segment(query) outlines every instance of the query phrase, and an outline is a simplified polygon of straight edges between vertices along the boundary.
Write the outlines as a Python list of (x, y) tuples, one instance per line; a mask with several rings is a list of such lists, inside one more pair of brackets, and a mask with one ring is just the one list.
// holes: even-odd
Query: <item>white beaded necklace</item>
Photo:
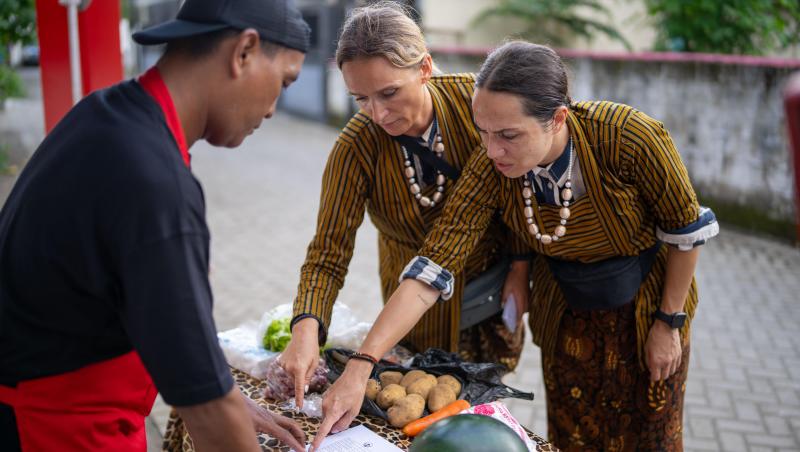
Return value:
[(559, 212), (560, 220), (560, 225), (557, 226), (552, 234), (543, 234), (544, 228), (540, 229), (535, 221), (531, 198), (533, 195), (533, 189), (526, 173), (523, 183), (524, 188), (522, 192), (525, 204), (524, 213), (526, 220), (529, 233), (532, 235), (544, 245), (548, 245), (553, 242), (558, 240), (566, 234), (566, 225), (571, 213), (569, 207), (573, 194), (571, 188), (571, 177), (574, 160), (574, 144), (570, 137), (569, 150), (569, 162), (567, 170), (567, 177), (564, 188), (561, 192), (562, 207)]
[[(402, 146), (403, 156), (404, 154), (405, 175), (408, 180), (409, 188), (411, 193), (423, 207), (432, 207), (441, 201), (444, 195), (444, 185), (446, 181), (445, 175), (437, 169), (435, 182), (437, 186), (436, 191), (431, 198), (422, 195), (420, 186), (416, 178), (416, 172), (413, 165), (412, 159), (405, 146)], [(441, 134), (437, 132), (433, 151), (438, 158), (442, 159), (445, 150)]]

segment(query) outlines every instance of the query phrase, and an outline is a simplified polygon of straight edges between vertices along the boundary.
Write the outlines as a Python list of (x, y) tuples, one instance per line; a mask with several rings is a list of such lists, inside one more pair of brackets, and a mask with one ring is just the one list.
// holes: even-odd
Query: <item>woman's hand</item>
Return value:
[(651, 377), (651, 381), (656, 381), (665, 380), (674, 374), (678, 369), (681, 363), (682, 355), (682, 349), (680, 339), (679, 329), (673, 329), (662, 321), (656, 320), (650, 329), (645, 346), (645, 351), (646, 363), (650, 372)]
[(505, 280), (501, 297), (501, 302), (503, 306), (512, 294), (516, 305), (516, 310), (517, 316), (516, 323), (519, 328), (523, 314), (528, 311), (528, 305), (530, 290), (530, 266), (528, 261), (513, 261), (509, 272)]
[[(646, 362), (651, 375), (651, 381), (665, 380), (675, 373), (681, 364), (682, 350), (679, 329), (673, 329), (665, 323), (656, 319), (650, 329), (645, 347), (645, 354)], [(695, 270), (700, 248), (696, 247), (688, 251), (682, 251), (675, 247), (669, 246), (667, 254), (665, 281), (662, 297), (661, 310), (668, 313), (681, 312), (683, 310)]]
[(298, 409), (302, 408), (305, 393), (319, 361), (319, 342), (318, 338), (319, 322), (314, 318), (309, 317), (299, 321), (293, 326), (291, 340), (279, 358), (280, 363), (283, 368), (294, 380), (296, 404)]
[(294, 421), (285, 417), (272, 413), (260, 406), (254, 401), (248, 397), (244, 396), (254, 427), (257, 432), (265, 433), (277, 439), (288, 446), (297, 451), (305, 450), (306, 436), (299, 425)]
[(323, 413), (323, 418), (312, 445), (312, 450), (316, 450), (327, 435), (331, 432), (336, 433), (347, 428), (360, 410), (362, 405), (366, 388), (366, 384), (372, 369), (372, 364), (368, 362), (359, 360), (349, 360), (342, 374), (324, 394), (322, 407)]
[[(399, 285), (378, 316), (358, 351), (376, 357), (382, 356), (401, 340), (412, 328), (429, 308), (435, 304), (440, 294), (439, 291), (422, 282), (412, 279), (405, 279)], [(323, 419), (312, 446), (315, 450), (331, 430), (337, 432), (347, 428), (361, 408), (368, 380), (373, 367), (371, 362), (355, 359), (348, 362), (342, 374), (326, 392), (323, 399)]]

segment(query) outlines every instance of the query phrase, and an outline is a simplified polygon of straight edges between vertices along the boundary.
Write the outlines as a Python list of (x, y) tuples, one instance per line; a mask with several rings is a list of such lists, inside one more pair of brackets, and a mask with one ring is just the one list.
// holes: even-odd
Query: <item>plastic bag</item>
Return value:
[(260, 342), (256, 337), (258, 327), (254, 322), (250, 322), (233, 329), (218, 333), (218, 340), (227, 361), (230, 366), (245, 372), (250, 375), (256, 378), (261, 379), (265, 378), (268, 365), (279, 355), (279, 353), (267, 351), (261, 346)]
[(460, 414), (476, 414), (488, 416), (496, 419), (502, 422), (513, 430), (525, 443), (529, 451), (537, 451), (536, 446), (529, 436), (525, 429), (514, 417), (502, 402), (494, 402), (490, 403), (473, 406), (468, 409), (461, 412)]
[(382, 357), (382, 361), (387, 361), (388, 363), (405, 367), (410, 366), (413, 361), (414, 355), (406, 348), (400, 345), (396, 345), (388, 352)]
[[(329, 348), (337, 348), (357, 349), (365, 338), (372, 324), (365, 322), (361, 322), (347, 305), (339, 302), (334, 304), (330, 325), (328, 331), (328, 338), (325, 346)], [(277, 306), (271, 309), (264, 314), (261, 319), (258, 326), (257, 335), (259, 342), (263, 339), (269, 326), (274, 320), (291, 319), (293, 316), (292, 303), (285, 303)]]
[(509, 371), (506, 366), (496, 363), (477, 363), (465, 362), (456, 354), (433, 348), (422, 354), (416, 354), (411, 366), (413, 368), (419, 368), (437, 374), (451, 374), (467, 381), (467, 385), (460, 396), (474, 405), (486, 403), (505, 398), (516, 398), (526, 400), (534, 400), (533, 393), (524, 392), (510, 387), (502, 383), (502, 377)]
[[(294, 380), (283, 368), (280, 364), (278, 359), (275, 359), (267, 366), (265, 378), (267, 385), (264, 394), (265, 398), (280, 401), (284, 401), (295, 397), (294, 384)], [(327, 377), (328, 369), (324, 361), (321, 358), (308, 386), (307, 393), (321, 393), (328, 387), (328, 381)]]
[[(273, 321), (288, 321), (293, 317), (292, 303), (286, 303), (277, 306), (264, 313), (259, 322), (248, 322), (233, 329), (218, 333), (219, 342), (227, 361), (230, 366), (243, 371), (258, 379), (264, 379), (269, 365), (280, 353), (264, 349), (264, 342), (265, 334)], [(368, 322), (360, 322), (350, 308), (343, 303), (338, 303), (334, 305), (331, 325), (329, 329), (327, 346), (357, 349), (363, 341), (371, 326)], [(285, 347), (289, 340), (284, 335), (276, 335), (276, 339), (280, 343), (278, 348)]]
[(359, 322), (348, 327), (343, 326), (343, 324), (337, 324), (332, 322), (328, 335), (328, 339), (325, 346), (328, 348), (334, 348), (357, 349), (363, 342), (372, 325), (365, 322)]
[[(463, 361), (457, 354), (451, 353), (438, 349), (431, 348), (424, 353), (415, 355), (414, 359), (408, 368), (394, 365), (386, 361), (381, 360), (373, 369), (371, 378), (378, 380), (378, 375), (382, 372), (389, 370), (399, 371), (404, 373), (413, 369), (419, 369), (438, 376), (448, 374), (458, 379), (462, 384), (462, 389), (458, 398), (467, 400), (473, 406), (491, 402), (505, 398), (516, 398), (526, 400), (534, 400), (533, 393), (525, 392), (512, 388), (502, 383), (502, 377), (509, 371), (504, 365), (495, 363), (471, 363)], [(354, 351), (343, 349), (330, 349), (325, 351), (324, 357), (329, 368), (328, 378), (332, 383), (340, 376), (349, 357)], [(387, 414), (374, 402), (365, 397), (360, 412), (387, 419)], [(429, 414), (426, 407), (424, 414)]]
[(329, 348), (335, 348), (358, 349), (365, 338), (371, 327), (371, 323), (361, 322), (349, 307), (343, 303), (336, 303), (333, 308), (330, 326), (328, 332), (328, 338), (325, 346)]
[(280, 406), (280, 408), (287, 410), (301, 413), (313, 418), (322, 418), (323, 414), (322, 407), (323, 397), (321, 394), (315, 393), (305, 397), (304, 396), (303, 407), (298, 411), (295, 400), (293, 397)]

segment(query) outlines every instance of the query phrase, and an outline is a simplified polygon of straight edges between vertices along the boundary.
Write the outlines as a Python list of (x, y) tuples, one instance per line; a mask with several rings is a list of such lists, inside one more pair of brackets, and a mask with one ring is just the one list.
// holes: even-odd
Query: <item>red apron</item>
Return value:
[(14, 409), (22, 451), (76, 451), (147, 451), (144, 420), (153, 406), (157, 391), (150, 377), (136, 352), (132, 351), (121, 356), (86, 366), (77, 370), (53, 376), (22, 381), (14, 388), (0, 385), (0, 401)]
[[(133, 451), (141, 452), (147, 450), (144, 419), (151, 411), (157, 391), (138, 354), (133, 352), (62, 374), (19, 382), (16, 388), (0, 385), (0, 403), (12, 406), (15, 414), (22, 452), (54, 451), (65, 452), (104, 451), (124, 452)], [(139, 78), (139, 82), (161, 107), (169, 129), (175, 140), (185, 164), (189, 167), (190, 157), (181, 123), (168, 90), (157, 69), (153, 67)]]

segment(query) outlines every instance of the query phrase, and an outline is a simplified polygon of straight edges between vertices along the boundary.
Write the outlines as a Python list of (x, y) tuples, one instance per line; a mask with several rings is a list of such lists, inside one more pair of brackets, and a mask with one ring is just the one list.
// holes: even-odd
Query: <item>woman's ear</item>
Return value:
[(421, 63), (420, 66), (421, 79), (424, 85), (431, 79), (433, 71), (433, 63), (432, 58), (430, 54), (426, 54)]
[(565, 126), (567, 120), (568, 114), (568, 107), (562, 105), (562, 106), (558, 107), (555, 112), (553, 118), (553, 132), (556, 133), (560, 132), (561, 128)]

